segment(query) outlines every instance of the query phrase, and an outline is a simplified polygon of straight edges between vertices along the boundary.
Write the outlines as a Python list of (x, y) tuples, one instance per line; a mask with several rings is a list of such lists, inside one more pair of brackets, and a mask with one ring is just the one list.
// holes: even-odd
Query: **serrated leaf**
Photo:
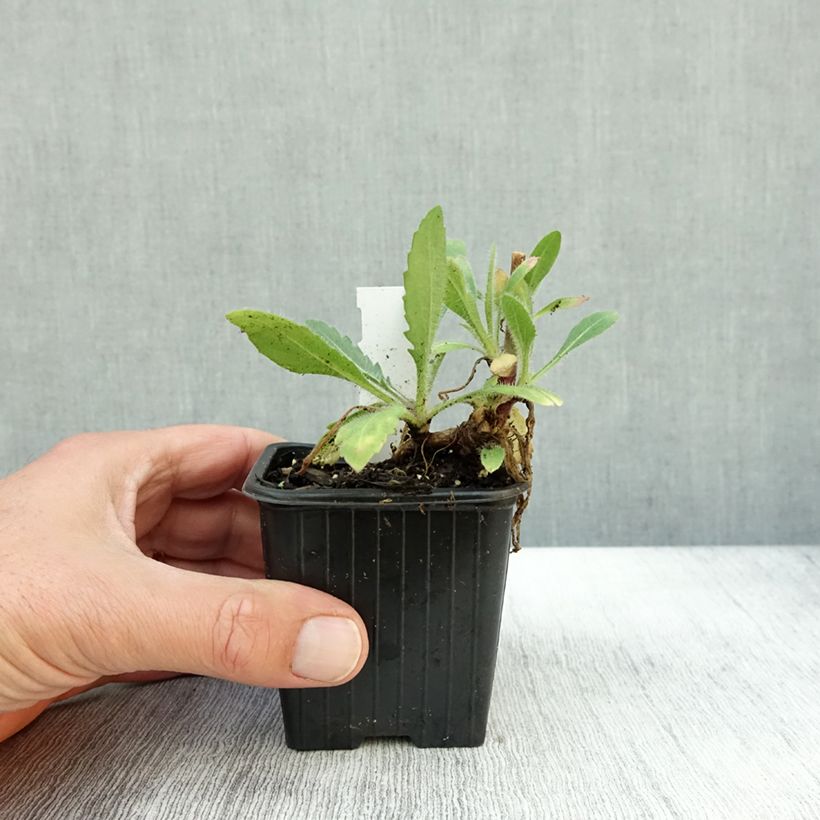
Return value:
[(604, 311), (591, 314), (583, 319), (571, 330), (562, 346), (552, 359), (534, 376), (533, 380), (538, 378), (550, 369), (570, 352), (582, 344), (599, 335), (614, 324), (618, 318), (618, 314), (613, 311)]
[[(374, 384), (372, 376), (364, 371), (351, 358), (310, 328), (277, 315), (255, 310), (239, 310), (227, 314), (227, 319), (242, 330), (261, 353), (280, 366), (295, 373), (326, 375), (343, 379), (378, 395), (380, 391)], [(383, 394), (379, 398), (388, 398)]]
[(498, 444), (481, 448), (479, 455), (481, 463), (483, 467), (488, 473), (492, 473), (499, 469), (504, 462), (505, 455), (504, 448)]
[(475, 296), (474, 283), (472, 292), (465, 279), (464, 268), (459, 262), (467, 261), (450, 258), (447, 262), (448, 266), (448, 282), (445, 294), (445, 306), (464, 321), (469, 331), (484, 347), (486, 342), (486, 335), (481, 320)]
[(526, 277), (530, 292), (534, 294), (540, 284), (552, 268), (560, 251), (561, 243), (561, 235), (559, 231), (554, 231), (542, 238), (533, 250), (531, 256), (538, 256), (538, 263), (528, 272)]
[(583, 296), (565, 297), (555, 299), (537, 312), (534, 317), (536, 319), (544, 315), (553, 313), (559, 310), (577, 307), (588, 301), (590, 297), (581, 295)]
[(305, 325), (342, 353), (347, 356), (365, 373), (371, 376), (376, 380), (389, 385), (390, 383), (378, 363), (372, 361), (361, 349), (358, 345), (335, 328), (319, 320), (306, 320)]
[(536, 333), (535, 326), (528, 310), (516, 297), (509, 293), (504, 293), (501, 298), (501, 307), (506, 323), (514, 342), (519, 362), (519, 377), (526, 379), (529, 371), (529, 359)]
[(564, 403), (558, 396), (542, 388), (532, 385), (520, 385), (490, 384), (478, 391), (478, 395), (497, 396), (508, 396), (528, 401), (544, 406), (560, 406)]
[(341, 455), (354, 471), (359, 472), (384, 445), (391, 434), (395, 432), (402, 417), (407, 411), (402, 405), (391, 404), (372, 410), (364, 410), (349, 417), (341, 426), (335, 436), (334, 442)]
[(442, 316), (447, 279), (446, 241), (442, 209), (437, 205), (424, 218), (414, 236), (408, 256), (407, 269), (404, 275), (404, 304), (407, 329), (405, 335), (410, 343), (410, 354), (416, 364), (417, 374), (417, 407), (422, 407), (429, 391), (432, 359), (432, 349), (437, 328)]

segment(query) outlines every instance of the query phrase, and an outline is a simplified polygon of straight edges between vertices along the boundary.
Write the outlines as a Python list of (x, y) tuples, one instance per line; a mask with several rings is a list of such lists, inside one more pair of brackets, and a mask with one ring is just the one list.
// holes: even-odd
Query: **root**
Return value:
[[(535, 417), (534, 406), (532, 402), (526, 402), (528, 413), (526, 421), (527, 425), (527, 431), (524, 439), (521, 460), (522, 472), (525, 476), (525, 480), (530, 481), (532, 476), (532, 466), (533, 440), (535, 425)], [(512, 521), (512, 551), (517, 552), (521, 550), (520, 537), (520, 528), (523, 515), (528, 505), (531, 491), (529, 489), (518, 497)]]
[(512, 520), (512, 552), (517, 552), (521, 550), (520, 537), (520, 527), (523, 514), (527, 507), (529, 502), (530, 491), (528, 490), (518, 498)]
[(449, 442), (443, 446), (435, 450), (432, 455), (430, 461), (430, 465), (432, 466), (438, 454), (444, 451), (453, 446), (456, 440), (457, 436), (455, 433)]
[(452, 433), (450, 440), (445, 444), (434, 450), (428, 462), (424, 452), (425, 446), (429, 444), (429, 439), (423, 440), (418, 451), (424, 464), (424, 473), (426, 476), (433, 465), (438, 454), (454, 445), (458, 437), (458, 432), (457, 428), (451, 428), (450, 430), (442, 431)]
[(451, 393), (458, 392), (467, 388), (467, 387), (472, 381), (476, 374), (479, 363), (488, 361), (487, 357), (479, 357), (474, 363), (470, 374), (465, 383), (459, 386), (438, 392), (438, 398), (442, 401), (446, 401)]

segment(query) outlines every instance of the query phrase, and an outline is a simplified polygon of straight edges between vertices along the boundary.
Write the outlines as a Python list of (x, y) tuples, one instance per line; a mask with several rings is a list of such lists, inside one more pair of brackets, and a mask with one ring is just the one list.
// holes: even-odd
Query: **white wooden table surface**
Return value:
[(682, 817), (773, 818), (820, 817), (820, 548), (786, 547), (528, 549), (512, 559), (488, 742), (480, 749), (420, 750), (403, 741), (368, 741), (358, 751), (297, 753), (285, 748), (276, 692), (193, 678), (142, 687), (109, 687), (57, 706), (21, 735), (0, 746), (0, 818), (311, 818), (513, 818)]

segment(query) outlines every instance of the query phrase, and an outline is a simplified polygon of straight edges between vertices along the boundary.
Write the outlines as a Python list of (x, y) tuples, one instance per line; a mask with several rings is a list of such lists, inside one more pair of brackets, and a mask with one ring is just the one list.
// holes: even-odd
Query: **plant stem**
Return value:
[(482, 390), (478, 390), (466, 394), (449, 399), (435, 406), (430, 410), (425, 413), (427, 422), (445, 410), (459, 403), (469, 403), (470, 399), (482, 393)]

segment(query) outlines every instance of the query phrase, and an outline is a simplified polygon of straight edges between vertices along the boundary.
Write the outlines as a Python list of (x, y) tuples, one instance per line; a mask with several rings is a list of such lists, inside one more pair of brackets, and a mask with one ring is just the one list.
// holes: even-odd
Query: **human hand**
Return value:
[(157, 679), (183, 673), (207, 675), (250, 684), (283, 687), (327, 686), (346, 682), (359, 671), (367, 655), (367, 635), (359, 616), (349, 605), (325, 593), (291, 583), (263, 579), (257, 504), (237, 491), (261, 450), (276, 438), (256, 430), (196, 424), (149, 431), (84, 434), (67, 440), (23, 469), (0, 481), (0, 674), (0, 741), (19, 730), (57, 699), (109, 681)]

